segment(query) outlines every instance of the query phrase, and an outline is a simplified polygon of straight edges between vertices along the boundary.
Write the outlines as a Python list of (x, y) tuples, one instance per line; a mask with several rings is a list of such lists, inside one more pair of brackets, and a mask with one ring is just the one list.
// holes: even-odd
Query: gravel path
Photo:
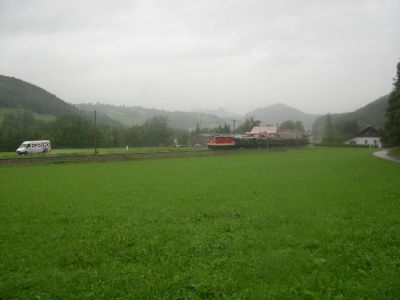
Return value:
[(383, 150), (381, 150), (373, 153), (374, 156), (384, 159), (399, 163), (400, 163), (400, 159), (396, 158), (392, 156), (388, 155), (389, 150), (387, 149)]

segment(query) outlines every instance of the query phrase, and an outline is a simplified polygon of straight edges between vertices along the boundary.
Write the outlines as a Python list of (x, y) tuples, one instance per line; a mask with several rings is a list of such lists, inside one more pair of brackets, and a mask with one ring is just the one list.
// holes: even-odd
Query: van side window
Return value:
[(27, 143), (26, 148), (29, 148), (30, 146), (30, 144), (28, 144)]

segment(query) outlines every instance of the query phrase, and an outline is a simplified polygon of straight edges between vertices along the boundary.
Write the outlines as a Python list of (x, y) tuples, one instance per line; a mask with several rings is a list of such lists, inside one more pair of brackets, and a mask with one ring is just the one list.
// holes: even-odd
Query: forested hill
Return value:
[[(14, 111), (18, 111), (22, 112), (27, 111), (33, 113), (36, 119), (41, 120), (53, 120), (53, 117), (58, 117), (66, 113), (76, 114), (90, 119), (93, 118), (93, 111), (89, 112), (80, 110), (75, 106), (66, 102), (42, 88), (32, 84), (16, 78), (0, 75), (0, 124), (4, 114)], [(103, 114), (99, 113), (98, 116), (98, 123), (101, 124), (115, 126), (122, 126), (121, 123)]]
[(78, 109), (74, 106), (62, 100), (56, 96), (41, 88), (32, 84), (13, 77), (11, 77), (0, 75), (0, 107), (5, 108), (21, 108), (29, 110), (36, 113), (58, 116), (64, 113), (78, 113)]
[(279, 103), (267, 107), (261, 108), (256, 109), (246, 114), (246, 117), (251, 117), (251, 116), (265, 124), (270, 124), (281, 123), (287, 120), (297, 121), (301, 121), (304, 125), (305, 129), (310, 130), (314, 121), (318, 116), (318, 115), (311, 114), (305, 113), (295, 108), (286, 105), (281, 103)]
[(234, 118), (224, 118), (214, 115), (205, 113), (178, 111), (169, 111), (151, 108), (146, 108), (135, 106), (117, 106), (113, 105), (96, 103), (97, 104), (89, 103), (75, 105), (81, 110), (88, 111), (96, 110), (99, 112), (105, 114), (127, 126), (138, 125), (143, 124), (146, 120), (156, 116), (162, 116), (167, 117), (169, 126), (173, 128), (185, 129), (186, 130), (195, 128), (198, 123), (202, 127), (214, 128), (220, 125), (224, 125), (225, 123), (232, 124)]
[[(383, 128), (386, 119), (385, 115), (388, 104), (389, 95), (385, 95), (375, 100), (363, 107), (353, 112), (337, 114), (332, 114), (331, 116), (333, 123), (340, 127), (347, 124), (354, 123), (358, 125), (358, 129), (362, 129), (368, 125), (371, 125), (377, 128)], [(327, 114), (316, 119), (313, 125), (313, 129), (314, 133), (317, 128), (322, 128), (326, 120)]]

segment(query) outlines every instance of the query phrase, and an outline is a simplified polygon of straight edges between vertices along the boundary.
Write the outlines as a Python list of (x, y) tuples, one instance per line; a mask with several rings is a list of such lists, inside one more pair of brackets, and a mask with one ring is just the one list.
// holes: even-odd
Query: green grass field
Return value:
[(369, 149), (306, 148), (301, 150), (275, 151), (246, 151), (220, 156), (95, 163), (53, 163), (30, 165), (0, 165), (0, 299), (112, 299), (184, 299), (189, 298), (272, 299), (400, 299), (400, 165), (374, 157)]

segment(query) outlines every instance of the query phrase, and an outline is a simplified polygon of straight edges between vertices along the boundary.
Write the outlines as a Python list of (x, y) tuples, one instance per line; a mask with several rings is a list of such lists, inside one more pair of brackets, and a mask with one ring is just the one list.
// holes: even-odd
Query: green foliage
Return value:
[(341, 123), (336, 123), (336, 129), (339, 133), (339, 134), (343, 141), (344, 140), (348, 139), (356, 135), (360, 130), (358, 123), (355, 121), (345, 121)]
[(167, 145), (172, 144), (173, 140), (172, 139), (172, 133), (168, 127), (168, 121), (167, 117), (161, 116), (156, 116), (149, 119), (144, 123), (142, 130), (143, 130), (143, 146), (152, 146)]
[(260, 120), (255, 120), (253, 116), (247, 118), (246, 119), (243, 124), (240, 125), (237, 129), (238, 133), (245, 133), (251, 131), (252, 128), (256, 126), (260, 126), (261, 122)]
[(305, 129), (303, 123), (300, 121), (296, 121), (295, 126), (297, 131), (303, 133), (305, 132)]
[(280, 128), (286, 130), (295, 130), (296, 128), (296, 124), (292, 120), (288, 120), (286, 121), (285, 121), (280, 124)]
[(328, 144), (334, 144), (338, 142), (337, 139), (336, 130), (333, 124), (332, 119), (330, 114), (328, 114), (326, 118), (325, 127), (325, 134), (322, 140), (323, 143)]
[(231, 133), (231, 129), (229, 124), (225, 123), (224, 126), (219, 125), (217, 128), (215, 128), (214, 132), (220, 134), (227, 134)]
[(81, 117), (75, 114), (63, 114), (52, 124), (51, 129), (52, 142), (55, 147), (85, 147), (94, 145), (94, 125), (87, 119)]
[(14, 113), (26, 111), (33, 113), (34, 117), (37, 121), (50, 122), (55, 120), (57, 118), (56, 117), (51, 115), (45, 114), (40, 114), (32, 112), (32, 111), (21, 108), (0, 108), (0, 128), (4, 119), (4, 116), (10, 113)]
[(322, 139), (322, 143), (332, 145), (341, 143), (357, 134), (360, 130), (358, 123), (355, 121), (350, 121), (345, 120), (339, 121), (337, 120), (334, 122), (332, 117), (329, 113), (325, 118), (325, 123), (323, 127), (323, 132), (324, 134)]
[(296, 131), (302, 133), (306, 132), (305, 131), (303, 124), (301, 121), (295, 121), (295, 122), (291, 120), (288, 120), (283, 122), (279, 125), (281, 129), (287, 130), (291, 130)]
[(389, 104), (386, 111), (387, 121), (385, 125), (386, 136), (387, 138), (387, 142), (392, 145), (400, 145), (400, 61), (397, 65), (397, 72), (395, 80), (393, 86), (394, 86), (393, 90), (390, 95), (389, 100)]
[(56, 164), (21, 166), (0, 166), (0, 230), (1, 242), (0, 295), (2, 299), (264, 299), (397, 299), (400, 292), (400, 273), (399, 269), (400, 245), (399, 205), (400, 193), (398, 182), (400, 171), (398, 165), (373, 157), (369, 149), (353, 149), (309, 148), (289, 151), (246, 151), (224, 156), (100, 163)]
[(124, 143), (130, 146), (139, 146), (143, 144), (143, 133), (142, 126), (133, 126), (129, 128), (128, 128), (125, 133), (125, 138), (126, 142)]
[(188, 145), (189, 143), (190, 137), (190, 133), (187, 131), (186, 130), (182, 130), (176, 129), (174, 135), (176, 139), (178, 144), (181, 145)]
[(394, 148), (389, 151), (389, 155), (390, 155), (396, 158), (400, 159), (400, 148)]

